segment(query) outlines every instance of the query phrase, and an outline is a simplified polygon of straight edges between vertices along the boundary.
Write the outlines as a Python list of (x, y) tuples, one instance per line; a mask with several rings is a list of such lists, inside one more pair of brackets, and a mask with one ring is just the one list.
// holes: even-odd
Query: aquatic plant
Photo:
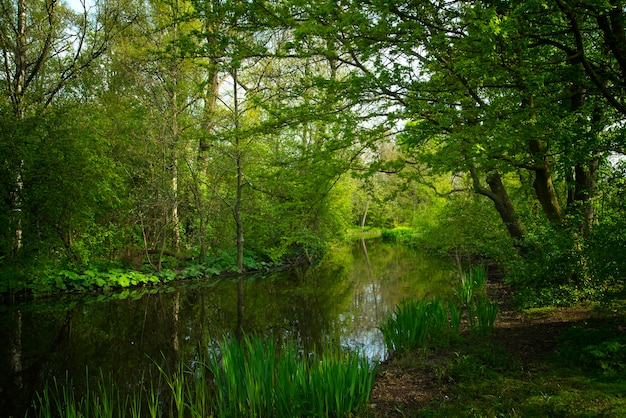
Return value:
[(472, 269), (470, 273), (463, 276), (455, 291), (456, 301), (448, 301), (447, 308), (441, 300), (427, 301), (402, 301), (379, 327), (382, 333), (386, 347), (391, 353), (406, 351), (425, 346), (445, 343), (449, 343), (451, 337), (459, 332), (464, 311), (467, 311), (468, 325), (469, 329), (479, 331), (483, 333), (491, 333), (498, 311), (498, 304), (489, 300), (486, 295), (486, 286), (487, 274), (485, 268), (480, 267)]
[(431, 343), (435, 339), (446, 339), (449, 334), (450, 324), (447, 311), (444, 305), (440, 300), (430, 301), (411, 301), (405, 300), (398, 305), (393, 313), (380, 326), (386, 346), (392, 352), (399, 352), (408, 350)]
[(449, 302), (448, 306), (450, 313), (450, 322), (451, 328), (453, 331), (458, 332), (460, 328), (462, 314), (462, 310), (457, 307), (453, 302)]
[(482, 267), (473, 267), (469, 273), (462, 275), (460, 284), (456, 287), (455, 292), (457, 298), (461, 304), (469, 307), (473, 302), (475, 295), (483, 295), (485, 292), (487, 277), (486, 269)]
[(472, 328), (487, 334), (492, 332), (493, 330), (496, 317), (499, 310), (499, 306), (497, 302), (491, 302), (486, 296), (477, 297), (472, 304), (468, 306), (468, 315), (470, 319), (469, 323)]
[(212, 411), (218, 416), (346, 416), (362, 408), (368, 401), (374, 381), (375, 370), (366, 359), (355, 353), (346, 353), (330, 348), (320, 355), (307, 358), (301, 356), (296, 345), (289, 342), (277, 350), (272, 340), (243, 337), (243, 341), (229, 339), (221, 342), (210, 351), (207, 365), (214, 378), (215, 386), (215, 394), (212, 398)]
[(297, 345), (292, 342), (277, 347), (271, 339), (252, 338), (245, 336), (241, 342), (234, 339), (224, 339), (208, 350), (205, 358), (186, 365), (181, 362), (174, 372), (169, 372), (159, 365), (159, 385), (150, 380), (150, 386), (138, 388), (130, 393), (124, 392), (101, 374), (94, 390), (89, 388), (83, 396), (78, 396), (68, 375), (63, 383), (55, 379), (37, 395), (34, 417), (132, 417), (206, 417), (211, 416), (230, 417), (291, 416), (351, 416), (366, 406), (374, 383), (376, 368), (356, 352), (347, 353), (337, 348), (327, 347), (321, 354), (308, 356), (301, 354)]

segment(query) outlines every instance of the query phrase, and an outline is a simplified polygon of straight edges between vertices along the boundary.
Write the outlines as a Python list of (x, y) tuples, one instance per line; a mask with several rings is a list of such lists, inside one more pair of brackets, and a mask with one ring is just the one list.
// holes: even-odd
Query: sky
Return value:
[[(83, 6), (82, 1), (84, 0), (64, 0), (67, 4), (75, 10), (79, 11), (83, 11)], [(85, 0), (88, 6), (94, 2), (91, 0)]]

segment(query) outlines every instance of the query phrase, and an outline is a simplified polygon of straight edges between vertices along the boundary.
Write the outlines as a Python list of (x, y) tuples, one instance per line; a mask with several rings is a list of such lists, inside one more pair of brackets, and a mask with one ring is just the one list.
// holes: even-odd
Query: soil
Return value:
[[(512, 304), (510, 289), (503, 284), (493, 284), (487, 289), (491, 300), (498, 300), (499, 310), (492, 336), (493, 345), (509, 352), (516, 365), (529, 372), (541, 366), (541, 360), (548, 354), (554, 352), (557, 346), (558, 337), (575, 322), (583, 321), (597, 316), (592, 309), (583, 307), (556, 308), (538, 312), (532, 316), (516, 311)], [(425, 407), (432, 406), (449, 399), (448, 391), (454, 383), (443, 381), (437, 372), (450, 357), (451, 353), (445, 349), (438, 353), (434, 350), (426, 354), (422, 354), (421, 361), (385, 361), (379, 367), (367, 417), (403, 417), (413, 415)], [(428, 356), (423, 362), (424, 355)]]

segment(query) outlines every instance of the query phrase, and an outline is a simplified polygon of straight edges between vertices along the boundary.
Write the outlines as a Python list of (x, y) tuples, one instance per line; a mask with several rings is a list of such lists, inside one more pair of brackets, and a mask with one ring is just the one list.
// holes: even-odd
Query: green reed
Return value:
[[(209, 350), (205, 358), (187, 365), (181, 363), (172, 373), (157, 365), (159, 370), (158, 383), (152, 381), (131, 393), (122, 392), (110, 378), (105, 378), (101, 372), (95, 386), (81, 397), (75, 392), (73, 383), (67, 375), (63, 383), (55, 379), (38, 394), (34, 416), (39, 417), (89, 418), (138, 417), (210, 417), (337, 416), (352, 416), (366, 406), (374, 383), (375, 367), (357, 353), (349, 353), (329, 347), (318, 355), (303, 356), (294, 342), (276, 346), (272, 339), (244, 337), (242, 341), (224, 339)], [(87, 373), (87, 389), (90, 378)]]
[(499, 310), (499, 306), (497, 302), (491, 302), (487, 297), (483, 296), (476, 299), (472, 307), (470, 315), (476, 319), (471, 321), (479, 332), (490, 334), (493, 330), (496, 317)]
[(450, 323), (447, 309), (439, 299), (434, 301), (404, 301), (399, 304), (392, 315), (387, 318), (379, 328), (382, 332), (385, 344), (391, 352), (398, 352), (408, 350), (442, 340), (446, 341), (450, 334)]
[(469, 274), (464, 275), (459, 286), (457, 288), (456, 293), (460, 303), (467, 309), (468, 325), (470, 329), (486, 334), (491, 333), (494, 327), (495, 320), (498, 312), (498, 306), (497, 302), (491, 302), (486, 295), (487, 271), (482, 267), (473, 267)]
[(498, 303), (490, 302), (486, 295), (487, 271), (481, 267), (475, 267), (469, 273), (462, 276), (460, 282), (455, 290), (456, 301), (449, 301), (446, 306), (441, 300), (427, 301), (402, 301), (379, 327), (383, 335), (385, 345), (391, 353), (405, 351), (432, 345), (449, 343), (450, 339), (460, 331), (465, 311), (467, 315), (467, 327), (471, 330), (477, 330), (483, 333), (491, 333), (498, 311)]
[(369, 399), (374, 380), (375, 372), (366, 359), (355, 353), (347, 354), (337, 350), (329, 349), (320, 355), (305, 358), (300, 355), (295, 344), (286, 344), (278, 349), (271, 340), (244, 338), (242, 342), (234, 340), (224, 340), (209, 352), (208, 367), (214, 377), (216, 394), (212, 399), (212, 410), (218, 416), (347, 416), (364, 407)]
[(176, 371), (169, 373), (164, 370), (161, 366), (157, 366), (166, 383), (167, 387), (169, 388), (172, 401), (170, 407), (169, 416), (174, 417), (183, 418), (185, 413), (186, 407), (185, 403), (186, 397), (188, 391), (186, 387), (188, 383), (184, 371), (184, 364), (180, 362)]
[(467, 306), (471, 305), (476, 295), (477, 296), (484, 295), (486, 286), (487, 276), (487, 272), (485, 268), (481, 267), (473, 267), (470, 272), (462, 275), (460, 284), (456, 287), (455, 291), (458, 301), (463, 305)]
[(458, 332), (460, 328), (462, 314), (462, 310), (457, 307), (453, 302), (448, 302), (448, 306), (450, 313), (450, 323), (452, 331), (459, 333)]

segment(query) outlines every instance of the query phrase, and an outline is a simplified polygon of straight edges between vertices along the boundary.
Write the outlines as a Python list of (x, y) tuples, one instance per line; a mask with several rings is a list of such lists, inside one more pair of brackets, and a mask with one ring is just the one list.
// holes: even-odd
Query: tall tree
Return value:
[[(357, 94), (363, 100), (377, 100), (376, 111), (383, 112), (398, 122), (410, 120), (404, 135), (405, 142), (417, 156), (428, 150), (422, 157), (444, 170), (468, 172), (475, 191), (490, 198), (513, 237), (519, 240), (524, 233), (502, 180), (504, 176), (525, 172), (531, 175), (535, 198), (547, 219), (558, 223), (586, 206), (592, 196), (598, 158), (611, 147), (604, 134), (617, 120), (610, 113), (602, 111), (601, 100), (607, 99), (589, 78), (581, 77), (580, 64), (569, 52), (577, 50), (568, 45), (576, 41), (558, 7), (543, 7), (541, 2), (527, 1), (507, 4), (482, 1), (466, 2), (366, 2), (345, 2), (339, 5), (324, 1), (301, 7), (295, 24), (301, 37), (309, 40), (324, 36), (332, 38), (337, 48), (329, 49), (318, 43), (319, 53), (332, 57), (339, 50), (339, 59), (356, 70), (344, 95)], [(569, 205), (562, 193), (569, 188), (580, 193), (572, 193)], [(585, 225), (591, 225), (591, 211), (587, 211)], [(554, 35), (553, 27), (564, 27), (560, 35)], [(563, 43), (556, 44), (555, 36), (560, 36)], [(435, 145), (425, 149), (426, 142)]]
[[(9, 99), (9, 103), (2, 103), (4, 116), (15, 120), (7, 123), (11, 130), (4, 132), (4, 147), (13, 151), (5, 154), (2, 181), (3, 200), (7, 203), (6, 224), (11, 231), (13, 249), (19, 252), (25, 243), (35, 244), (41, 240), (37, 233), (38, 225), (44, 224), (57, 229), (66, 247), (71, 246), (72, 240), (71, 226), (60, 228), (61, 223), (71, 224), (70, 220), (49, 219), (51, 214), (46, 214), (47, 219), (42, 219), (41, 203), (48, 198), (43, 195), (31, 195), (41, 190), (46, 178), (36, 177), (26, 178), (26, 174), (35, 172), (37, 168), (34, 163), (38, 156), (40, 140), (45, 137), (45, 141), (57, 141), (55, 134), (49, 135), (42, 129), (59, 132), (63, 129), (58, 126), (49, 126), (45, 116), (58, 110), (50, 108), (69, 102), (73, 96), (72, 83), (100, 58), (107, 49), (112, 39), (123, 31), (133, 18), (120, 5), (105, 1), (96, 2), (92, 8), (84, 7), (82, 12), (75, 11), (59, 0), (34, 1), (26, 0), (2, 0), (0, 4), (0, 45), (3, 71), (0, 76), (0, 84)], [(49, 148), (73, 153), (63, 145), (53, 142)], [(71, 213), (81, 210), (77, 207), (70, 209), (66, 207)], [(30, 236), (23, 235), (24, 230), (29, 230)], [(53, 116), (52, 120), (57, 124), (60, 120)], [(31, 225), (25, 224), (28, 220), (33, 221)]]

